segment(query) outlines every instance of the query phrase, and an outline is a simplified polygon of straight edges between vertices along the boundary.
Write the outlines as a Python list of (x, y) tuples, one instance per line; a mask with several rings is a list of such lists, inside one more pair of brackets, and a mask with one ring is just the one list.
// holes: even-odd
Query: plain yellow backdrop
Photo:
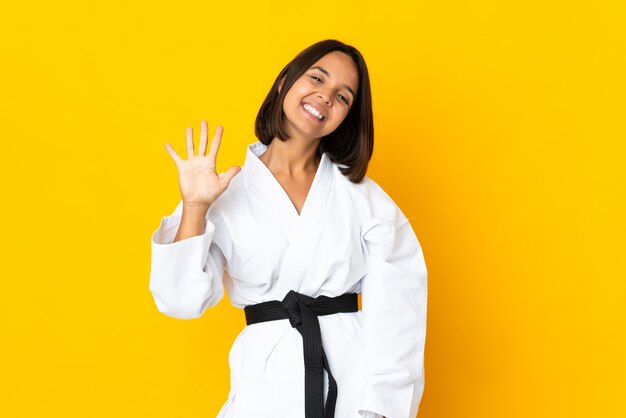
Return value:
[(0, 417), (215, 417), (229, 390), (228, 349), (245, 324), (243, 312), (232, 307), (227, 297), (198, 320), (170, 319), (157, 311), (148, 288), (151, 233), (180, 200), (176, 169), (163, 144), (168, 140), (183, 156), (185, 126), (199, 130), (201, 119), (207, 119), (212, 136), (217, 123), (225, 126), (218, 171), (244, 162), (245, 146), (254, 141), (254, 117), (278, 73), (300, 50), (322, 39), (335, 38), (358, 47), (365, 56), (370, 70), (374, 102), (375, 150), (368, 174), (386, 190), (407, 215), (423, 247), (429, 272), (429, 299), (426, 350), (426, 383), (420, 418), (625, 417), (625, 221), (625, 15), (622, 1), (508, 1), (213, 2), (209, 1), (131, 2), (28, 1), (0, 6), (0, 126), (2, 150), (2, 212)]

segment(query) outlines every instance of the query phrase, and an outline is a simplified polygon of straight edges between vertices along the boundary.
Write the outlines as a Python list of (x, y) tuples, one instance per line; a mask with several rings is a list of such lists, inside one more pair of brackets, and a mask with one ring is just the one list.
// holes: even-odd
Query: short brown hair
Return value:
[[(267, 146), (276, 137), (283, 141), (289, 138), (282, 128), (284, 119), (283, 104), (285, 96), (293, 84), (317, 61), (328, 53), (335, 51), (343, 52), (352, 58), (359, 73), (359, 84), (356, 97), (351, 108), (342, 123), (331, 133), (321, 138), (320, 144), (317, 151), (319, 156), (325, 151), (333, 162), (346, 165), (339, 170), (354, 183), (359, 183), (366, 174), (368, 164), (373, 152), (374, 138), (372, 105), (369, 75), (365, 61), (361, 53), (354, 47), (333, 39), (328, 39), (316, 43), (303, 50), (281, 70), (262, 105), (257, 115), (255, 123), (255, 134), (261, 143)], [(284, 81), (279, 93), (278, 87), (284, 76)]]

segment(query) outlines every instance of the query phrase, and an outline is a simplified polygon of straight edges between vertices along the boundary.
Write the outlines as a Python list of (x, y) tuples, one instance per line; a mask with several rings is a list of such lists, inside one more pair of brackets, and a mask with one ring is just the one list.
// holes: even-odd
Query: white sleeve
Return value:
[(424, 387), (424, 351), (426, 331), (427, 291), (427, 271), (421, 247), (410, 223), (398, 208), (394, 220), (377, 218), (368, 220), (362, 225), (361, 238), (366, 251), (369, 268), (361, 283), (363, 319), (366, 363), (366, 380), (359, 406), (359, 413), (366, 418), (365, 411), (374, 411), (388, 418), (414, 418), (417, 414)]
[(149, 287), (158, 310), (168, 316), (180, 319), (188, 319), (200, 317), (208, 307), (215, 306), (222, 298), (224, 293), (222, 282), (224, 263), (224, 257), (222, 252), (216, 244), (212, 242), (215, 231), (215, 223), (209, 219), (208, 214), (205, 218), (205, 227), (202, 234), (173, 242), (181, 221), (182, 211), (182, 200), (171, 215), (163, 217), (159, 226), (153, 233), (151, 239), (151, 266)]

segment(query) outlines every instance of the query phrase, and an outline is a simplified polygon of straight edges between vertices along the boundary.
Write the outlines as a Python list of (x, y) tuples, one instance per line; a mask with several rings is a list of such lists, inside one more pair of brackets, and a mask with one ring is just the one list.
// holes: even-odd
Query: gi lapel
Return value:
[(314, 233), (322, 218), (322, 213), (331, 190), (332, 182), (332, 163), (326, 153), (322, 154), (318, 168), (299, 216), (289, 197), (278, 181), (267, 167), (258, 157), (264, 152), (267, 147), (259, 141), (248, 145), (245, 164), (250, 168), (246, 172), (248, 176), (247, 183), (257, 183), (260, 194), (269, 206), (277, 224), (281, 225), (289, 241), (281, 266), (280, 281), (285, 287), (285, 294), (290, 290), (297, 290), (299, 278), (298, 268), (306, 268), (311, 261), (306, 259), (306, 245), (315, 239)]

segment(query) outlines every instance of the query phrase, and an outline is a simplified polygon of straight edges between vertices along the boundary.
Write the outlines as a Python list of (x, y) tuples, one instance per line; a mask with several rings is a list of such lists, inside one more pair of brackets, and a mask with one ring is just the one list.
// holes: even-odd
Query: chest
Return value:
[(294, 179), (280, 176), (276, 176), (277, 181), (286, 194), (299, 215), (301, 212), (314, 179), (314, 174), (310, 174), (300, 179)]
[[(345, 194), (330, 193), (322, 198), (325, 203), (320, 210), (307, 210), (316, 208), (313, 200), (307, 203), (308, 207), (304, 211), (305, 217), (296, 220), (292, 234), (286, 232), (290, 229), (285, 226), (285, 214), (278, 210), (279, 205), (272, 199), (267, 199), (267, 190), (250, 188), (245, 195), (246, 200), (237, 206), (237, 210), (228, 214), (228, 222), (232, 244), (231, 256), (228, 262), (230, 275), (240, 288), (271, 288), (283, 286), (287, 289), (300, 289), (311, 295), (319, 290), (321, 283), (336, 284), (358, 281), (365, 273), (367, 266), (360, 238), (360, 223), (355, 216), (354, 210), (345, 198)], [(295, 190), (294, 197), (299, 194)]]

